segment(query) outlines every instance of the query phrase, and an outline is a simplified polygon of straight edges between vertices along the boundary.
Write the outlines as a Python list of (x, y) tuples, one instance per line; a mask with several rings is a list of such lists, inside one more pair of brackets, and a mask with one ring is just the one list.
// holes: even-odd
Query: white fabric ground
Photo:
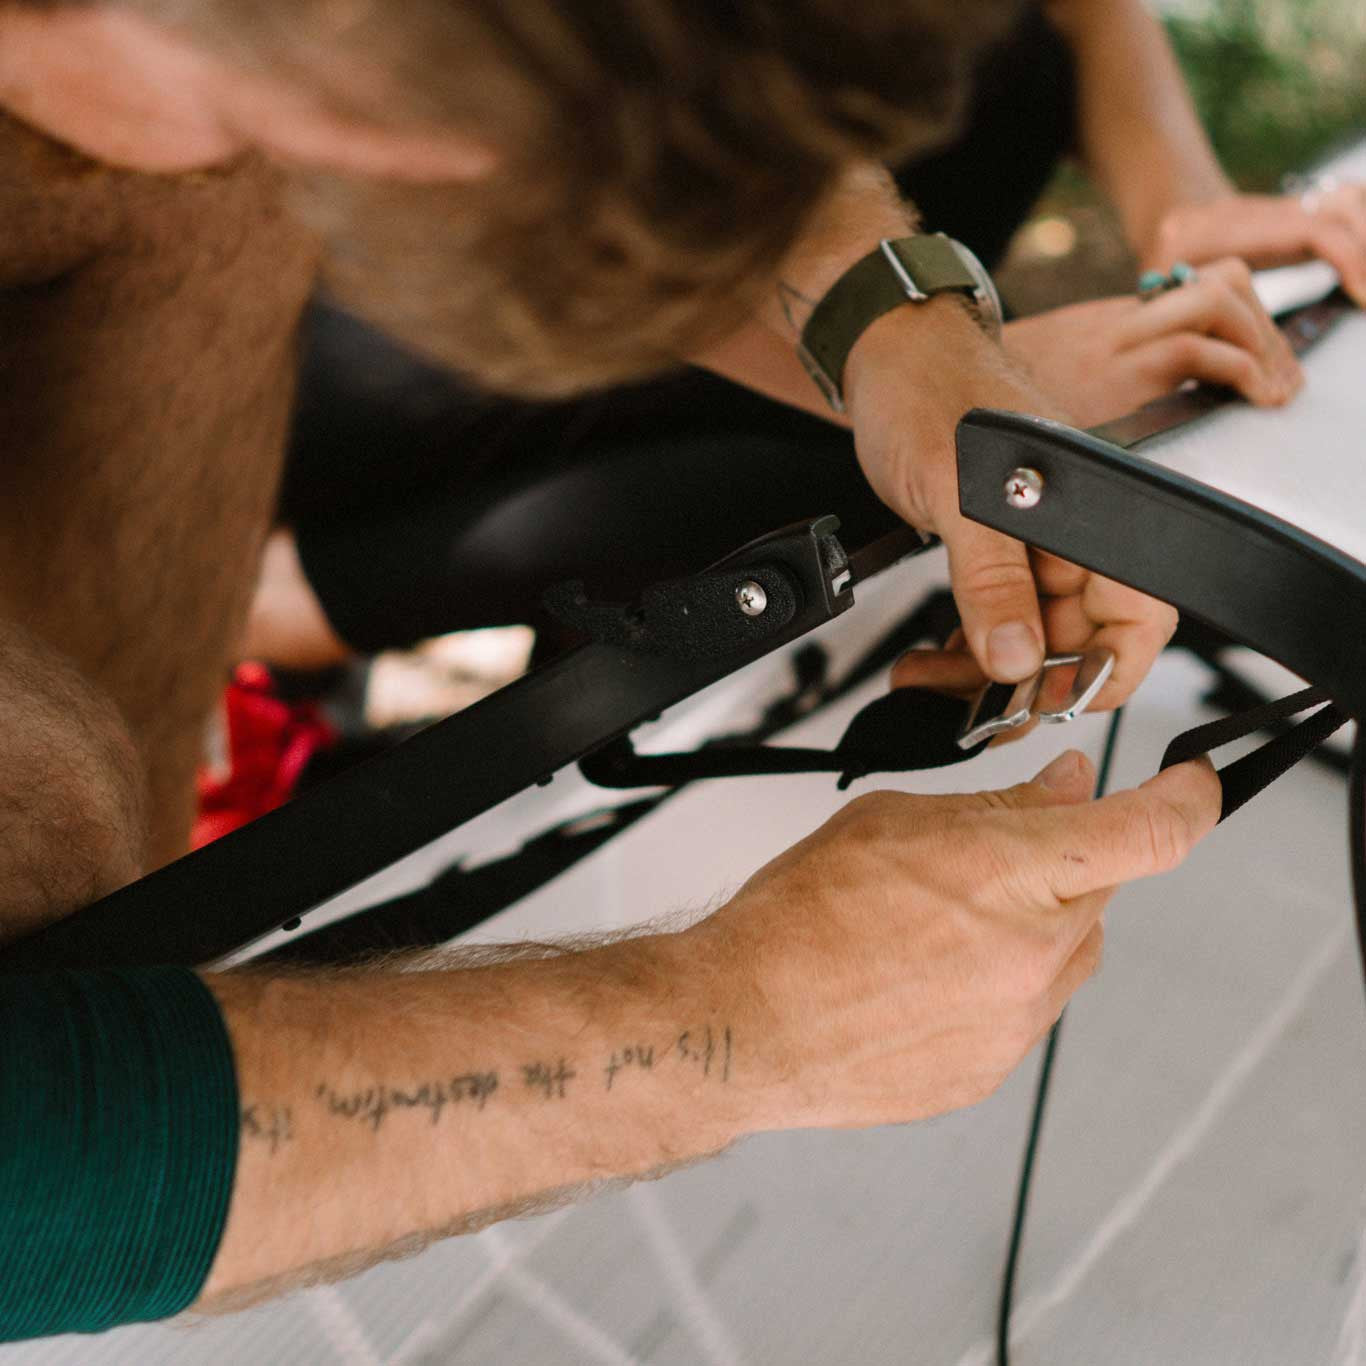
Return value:
[[(1366, 1366), (1366, 1016), (1349, 922), (1343, 782), (1306, 765), (1221, 829), (1178, 874), (1123, 890), (1110, 913), (1107, 963), (1068, 1016), (1021, 1273), (1017, 1366)], [(0, 1366), (231, 1363), (687, 1363), (986, 1365), (1003, 1249), (1034, 1075), (1030, 1062), (988, 1103), (937, 1122), (861, 1133), (796, 1133), (755, 1138), (720, 1161), (568, 1211), (452, 1242), (344, 1285), (194, 1328), (154, 1327), (0, 1349)], [(844, 800), (825, 776), (699, 785), (482, 932), (492, 938), (621, 924), (712, 899), (822, 820)], [(1366, 473), (1366, 319), (1353, 319), (1311, 359), (1307, 393), (1284, 414), (1231, 411), (1165, 444), (1162, 459), (1287, 517), (1366, 560), (1366, 518), (1358, 485)], [(491, 857), (533, 830), (597, 800), (566, 775), (549, 789), (525, 794), (345, 899), (355, 905), (412, 884), (469, 848)], [(1167, 738), (1201, 719), (1199, 667), (1176, 655), (1163, 659), (1129, 711), (1115, 781), (1128, 785), (1153, 772)], [(1028, 775), (1066, 742), (1098, 751), (1104, 724), (1090, 717), (1065, 732), (1047, 730), (961, 770), (885, 784), (917, 791), (1006, 784)], [(664, 719), (656, 741), (671, 745), (753, 711), (781, 681), (781, 666), (767, 661)], [(824, 634), (834, 650), (848, 654), (943, 571), (932, 555), (860, 589), (860, 608)], [(833, 744), (851, 712), (880, 689), (880, 682), (798, 729), (789, 738)]]

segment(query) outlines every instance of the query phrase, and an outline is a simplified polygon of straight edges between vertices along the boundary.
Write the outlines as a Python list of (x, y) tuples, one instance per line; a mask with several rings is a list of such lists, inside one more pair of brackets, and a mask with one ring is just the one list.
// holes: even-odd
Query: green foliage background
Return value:
[(1245, 189), (1273, 189), (1286, 170), (1308, 167), (1340, 143), (1366, 132), (1366, 0), (1204, 0), (1167, 17), (1167, 25), (1205, 124), (1228, 172)]

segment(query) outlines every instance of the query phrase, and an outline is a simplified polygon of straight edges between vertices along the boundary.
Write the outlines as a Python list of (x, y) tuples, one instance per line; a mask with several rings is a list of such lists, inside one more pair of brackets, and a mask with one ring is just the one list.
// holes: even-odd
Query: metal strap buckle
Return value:
[(911, 274), (907, 266), (895, 249), (895, 242), (891, 239), (882, 239), (879, 244), (879, 249), (892, 270), (908, 299), (914, 302), (926, 302), (931, 297), (919, 285)]
[(1114, 671), (1115, 655), (1106, 648), (1081, 653), (1049, 656), (1038, 674), (1017, 684), (989, 683), (974, 700), (958, 739), (959, 748), (968, 750), (993, 737), (1018, 729), (1035, 720), (1056, 725), (1073, 721), (1086, 711)]

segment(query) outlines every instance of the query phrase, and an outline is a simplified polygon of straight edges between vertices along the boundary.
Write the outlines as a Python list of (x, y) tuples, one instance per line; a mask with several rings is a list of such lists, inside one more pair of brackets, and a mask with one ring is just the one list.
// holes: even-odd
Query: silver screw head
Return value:
[(761, 585), (753, 581), (746, 581), (739, 586), (736, 592), (736, 599), (742, 613), (748, 617), (758, 617), (766, 611), (768, 604), (767, 594)]
[(1028, 510), (1038, 505), (1043, 495), (1044, 481), (1040, 473), (1032, 468), (1020, 467), (1010, 473), (1005, 483), (1005, 499), (1013, 509)]

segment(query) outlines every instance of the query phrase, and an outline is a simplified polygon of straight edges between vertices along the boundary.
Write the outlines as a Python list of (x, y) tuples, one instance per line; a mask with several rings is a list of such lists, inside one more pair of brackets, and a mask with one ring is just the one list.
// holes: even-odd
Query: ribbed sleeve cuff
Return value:
[(0, 978), (0, 1342), (72, 1332), (101, 1332), (117, 1325), (171, 1317), (193, 1303), (208, 1275), (225, 1223), (237, 1159), (239, 1105), (232, 1049), (217, 1001), (195, 974), (179, 967)]

